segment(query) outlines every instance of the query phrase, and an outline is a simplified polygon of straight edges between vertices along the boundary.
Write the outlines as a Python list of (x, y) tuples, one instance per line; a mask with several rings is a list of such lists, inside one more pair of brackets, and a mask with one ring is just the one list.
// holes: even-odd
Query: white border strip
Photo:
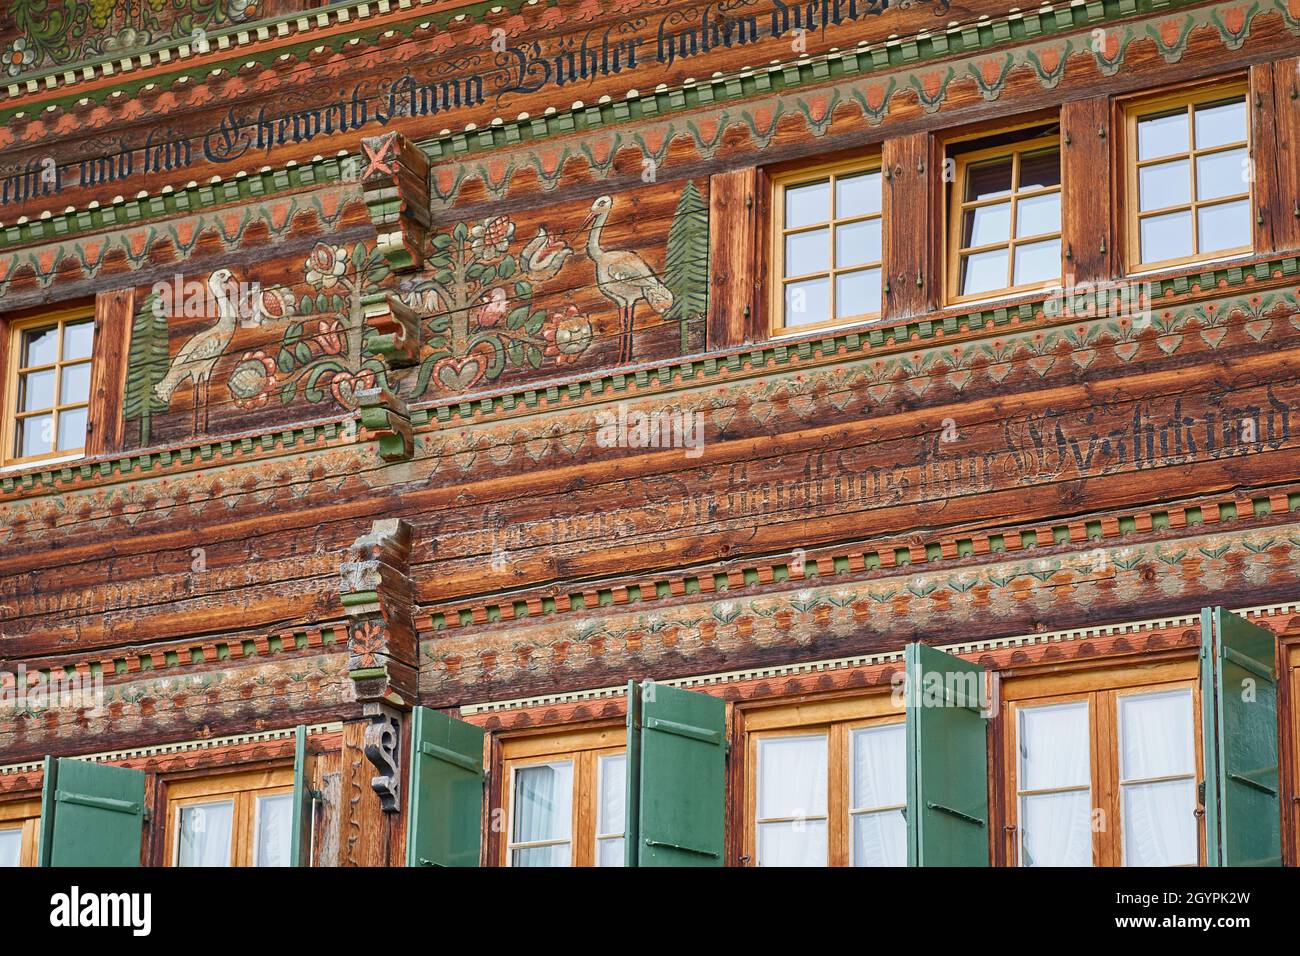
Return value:
[[(84, 755), (75, 755), (77, 759), (95, 762), (106, 762), (200, 750), (206, 750), (224, 746), (288, 738), (294, 735), (296, 726), (281, 729), (200, 740), (193, 740)], [(0, 776), (42, 770), (43, 760), (24, 763), (0, 766)], [(307, 734), (332, 733), (342, 729), (342, 722), (337, 721), (307, 726)]]
[[(959, 655), (1012, 647), (1090, 639), (1183, 626), (1199, 625), (1199, 612), (1185, 615), (1014, 636), (971, 642), (937, 645), (937, 649)], [(768, 678), (778, 678), (813, 672), (868, 666), (902, 660), (904, 655), (901, 649), (897, 651), (671, 679), (657, 682), (669, 686), (689, 688)], [(462, 717), (541, 706), (570, 704), (622, 697), (626, 692), (626, 686), (614, 686), (558, 694), (463, 705), (459, 711)], [(1300, 612), (1300, 601), (1235, 609), (1234, 613), (1253, 618)]]

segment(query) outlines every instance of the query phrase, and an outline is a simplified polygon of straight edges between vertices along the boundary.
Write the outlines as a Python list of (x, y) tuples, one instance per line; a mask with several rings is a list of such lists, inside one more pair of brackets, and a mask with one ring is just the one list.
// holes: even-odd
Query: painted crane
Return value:
[[(207, 285), (218, 314), (217, 323), (193, 336), (181, 347), (164, 378), (155, 385), (154, 391), (157, 398), (168, 406), (176, 388), (187, 379), (192, 382), (194, 401), (194, 434), (206, 432), (208, 425), (208, 392), (210, 379), (217, 363), (231, 342), (237, 327), (238, 310), (230, 298), (228, 284), (234, 277), (228, 269), (218, 269), (209, 276)], [(202, 391), (202, 428), (200, 431), (200, 391)]]
[(604, 195), (595, 199), (586, 222), (590, 224), (586, 247), (588, 255), (595, 264), (598, 291), (619, 307), (620, 333), (619, 364), (631, 362), (633, 346), (633, 330), (637, 303), (643, 299), (657, 312), (661, 314), (672, 306), (674, 300), (671, 291), (659, 280), (650, 266), (636, 252), (621, 250), (606, 250), (601, 248), (601, 234), (613, 205), (612, 197)]

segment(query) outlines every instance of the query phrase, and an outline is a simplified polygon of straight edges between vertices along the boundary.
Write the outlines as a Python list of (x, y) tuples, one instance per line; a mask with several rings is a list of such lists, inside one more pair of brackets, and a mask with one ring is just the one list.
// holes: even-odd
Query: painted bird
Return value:
[(228, 269), (218, 269), (209, 276), (207, 285), (218, 312), (217, 323), (191, 337), (180, 349), (163, 379), (154, 386), (155, 397), (169, 406), (174, 392), (181, 383), (188, 379), (192, 382), (194, 401), (194, 433), (200, 433), (200, 391), (202, 391), (202, 432), (206, 432), (208, 425), (208, 395), (209, 381), (217, 363), (229, 345), (237, 326), (238, 310), (230, 298), (228, 284), (234, 276)]
[(619, 307), (620, 341), (619, 364), (631, 362), (633, 345), (633, 332), (636, 304), (643, 299), (660, 315), (672, 306), (674, 299), (670, 290), (658, 279), (649, 265), (637, 253), (620, 250), (605, 250), (601, 248), (601, 233), (612, 208), (613, 200), (609, 195), (597, 197), (584, 224), (591, 223), (586, 246), (588, 255), (595, 264), (597, 285), (600, 292)]

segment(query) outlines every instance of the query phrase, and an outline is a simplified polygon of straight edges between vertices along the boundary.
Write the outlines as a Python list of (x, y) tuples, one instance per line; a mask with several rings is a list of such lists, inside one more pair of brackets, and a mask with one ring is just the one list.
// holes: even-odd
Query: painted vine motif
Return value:
[(18, 34), (0, 53), (0, 64), (10, 77), (48, 67), (138, 50), (166, 39), (191, 37), (198, 31), (253, 19), (257, 16), (257, 0), (67, 0), (9, 0), (9, 11)]

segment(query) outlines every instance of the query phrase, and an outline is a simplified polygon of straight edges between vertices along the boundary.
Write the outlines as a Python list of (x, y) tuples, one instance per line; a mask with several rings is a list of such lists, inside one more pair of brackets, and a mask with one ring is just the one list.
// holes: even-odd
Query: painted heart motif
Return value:
[(348, 372), (338, 372), (331, 378), (329, 386), (331, 392), (338, 402), (348, 408), (356, 408), (356, 393), (362, 390), (373, 388), (375, 384), (375, 376), (373, 371), (366, 369), (355, 374)]
[(479, 355), (471, 354), (462, 358), (446, 357), (436, 362), (434, 366), (434, 379), (443, 388), (449, 391), (462, 392), (472, 388), (482, 377), (485, 371), (485, 367)]
[(1136, 342), (1129, 342), (1116, 345), (1113, 350), (1117, 356), (1126, 363), (1132, 360), (1139, 350), (1140, 344)]
[(1072, 359), (1077, 366), (1081, 369), (1087, 369), (1096, 358), (1096, 349), (1082, 349), (1072, 353)]
[(1226, 335), (1228, 329), (1224, 328), (1209, 328), (1202, 330), (1200, 334), (1202, 338), (1212, 349), (1217, 348)]
[(1245, 329), (1250, 336), (1256, 341), (1261, 341), (1271, 328), (1273, 321), (1266, 319), (1252, 321), (1245, 324)]
[(1182, 335), (1178, 334), (1167, 334), (1156, 337), (1156, 342), (1159, 348), (1167, 354), (1171, 354), (1178, 348), (1182, 341)]
[(1008, 376), (1012, 369), (1012, 364), (1009, 362), (998, 362), (989, 364), (987, 371), (990, 377), (996, 382), (1001, 382)]
[(969, 370), (959, 370), (948, 373), (947, 380), (957, 391), (961, 391), (970, 380), (973, 373)]
[(1032, 358), (1028, 363), (1029, 367), (1042, 377), (1052, 368), (1056, 360), (1054, 356), (1049, 356), (1043, 355)]

